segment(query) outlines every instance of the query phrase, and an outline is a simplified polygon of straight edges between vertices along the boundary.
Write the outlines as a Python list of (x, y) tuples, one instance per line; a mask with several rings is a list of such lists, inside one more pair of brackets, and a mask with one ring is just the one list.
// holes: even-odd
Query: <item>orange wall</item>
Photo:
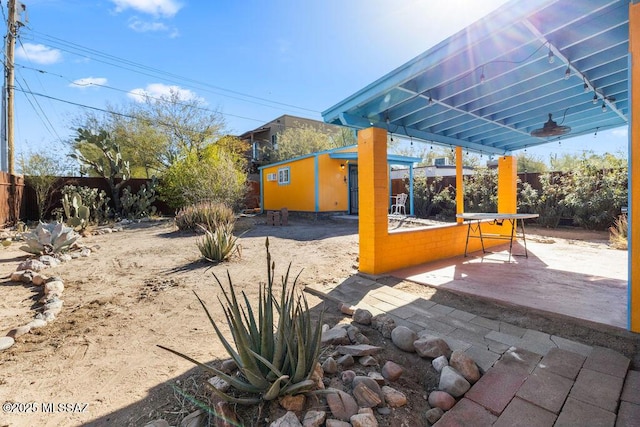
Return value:
[[(278, 210), (286, 207), (289, 211), (317, 212), (348, 211), (348, 187), (346, 178), (348, 173), (348, 168), (345, 160), (335, 159), (330, 158), (329, 152), (266, 167), (262, 169), (262, 194), (263, 210)], [(279, 185), (277, 181), (267, 181), (268, 174), (273, 173), (277, 174), (279, 169), (290, 167), (290, 185)], [(344, 171), (339, 165), (345, 164)], [(340, 151), (353, 151), (353, 148)], [(316, 202), (316, 190), (319, 197)]]
[[(278, 210), (282, 208), (286, 208), (293, 211), (315, 211), (315, 205), (314, 191), (315, 185), (315, 160), (314, 156), (270, 167), (265, 167), (262, 172), (263, 210)], [(285, 167), (290, 167), (290, 184), (286, 185), (279, 185), (277, 179), (274, 181), (267, 181), (268, 174), (273, 173), (278, 173), (278, 170)]]
[[(386, 154), (387, 135), (385, 129), (369, 128), (359, 132), (358, 146), (359, 168), (359, 261), (359, 271), (369, 274), (380, 274), (402, 268), (421, 264), (464, 254), (465, 244), (468, 227), (465, 223), (442, 226), (389, 232), (387, 211), (388, 207), (388, 184)], [(502, 227), (483, 224), (483, 232), (505, 234), (507, 222)], [(479, 239), (470, 239), (468, 252), (481, 250), (481, 243)], [(485, 247), (504, 244), (504, 240), (484, 239)], [(505, 184), (500, 191), (506, 191), (510, 186)], [(511, 163), (510, 155), (504, 162)], [(506, 174), (510, 174), (511, 170), (507, 167)]]

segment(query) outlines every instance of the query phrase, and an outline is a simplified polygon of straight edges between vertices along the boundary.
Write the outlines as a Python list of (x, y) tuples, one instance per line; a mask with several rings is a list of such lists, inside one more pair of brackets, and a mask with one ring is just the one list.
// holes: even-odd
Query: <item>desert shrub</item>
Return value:
[(238, 392), (249, 393), (249, 397), (240, 397), (225, 393), (215, 388), (211, 389), (220, 397), (230, 402), (246, 404), (256, 404), (262, 401), (271, 401), (281, 396), (298, 394), (311, 390), (317, 383), (310, 378), (319, 359), (322, 317), (315, 324), (312, 320), (310, 310), (304, 294), (296, 292), (297, 276), (293, 282), (293, 286), (289, 287), (290, 265), (283, 277), (279, 297), (275, 295), (274, 288), (275, 266), (271, 261), (268, 237), (266, 241), (267, 257), (267, 284), (262, 284), (259, 293), (257, 308), (252, 307), (246, 295), (242, 293), (244, 305), (238, 300), (230, 276), (228, 291), (214, 274), (216, 281), (222, 291), (224, 301), (221, 301), (226, 317), (227, 322), (235, 343), (235, 349), (223, 334), (201, 298), (196, 294), (198, 299), (215, 331), (218, 338), (237, 365), (240, 375), (229, 375), (212, 366), (200, 362), (175, 350), (159, 345), (159, 347), (169, 351), (196, 364), (205, 370), (224, 379)]
[(610, 236), (610, 243), (613, 248), (619, 249), (626, 250), (628, 246), (628, 220), (625, 214), (618, 216), (613, 225), (609, 228)]
[(207, 224), (208, 226), (198, 225), (205, 233), (203, 237), (197, 241), (198, 249), (205, 260), (216, 263), (223, 261), (228, 258), (236, 247), (237, 237), (233, 235), (234, 227), (234, 223), (220, 223), (215, 225)]
[(518, 213), (536, 213), (537, 206), (539, 201), (538, 191), (531, 186), (528, 182), (524, 182), (521, 186), (518, 197)]
[(475, 173), (464, 177), (464, 212), (497, 212), (497, 170), (486, 168), (476, 168)]
[(574, 223), (587, 229), (607, 230), (617, 218), (622, 206), (626, 205), (628, 196), (627, 185), (627, 163), (625, 159), (620, 159), (610, 155), (605, 155), (606, 164), (610, 167), (603, 168), (601, 159), (586, 157), (569, 173), (563, 176), (563, 184), (567, 191), (564, 203), (571, 210)]
[(199, 229), (199, 226), (204, 226), (210, 231), (214, 231), (217, 225), (235, 224), (235, 216), (233, 210), (224, 203), (209, 201), (203, 201), (181, 208), (176, 214), (175, 219), (175, 223), (179, 230), (189, 230), (194, 231)]
[(434, 215), (444, 217), (455, 216), (455, 196), (451, 197), (455, 190), (442, 184), (443, 178), (439, 176), (432, 178), (422, 176), (414, 178), (414, 209), (417, 217), (426, 218), (430, 217)]
[(235, 209), (239, 209), (244, 202), (244, 198), (248, 189), (246, 171), (242, 169), (241, 163), (237, 156), (220, 147), (215, 144), (211, 144), (199, 152), (188, 153), (185, 158), (176, 161), (165, 171), (160, 180), (159, 191), (159, 197), (171, 207), (176, 209), (206, 200), (226, 203)]
[(538, 223), (541, 225), (552, 228), (556, 228), (559, 224), (561, 218), (566, 218), (571, 216), (571, 212), (564, 201), (567, 194), (567, 189), (564, 184), (562, 175), (557, 173), (543, 173), (539, 177), (542, 189), (535, 212), (539, 214)]

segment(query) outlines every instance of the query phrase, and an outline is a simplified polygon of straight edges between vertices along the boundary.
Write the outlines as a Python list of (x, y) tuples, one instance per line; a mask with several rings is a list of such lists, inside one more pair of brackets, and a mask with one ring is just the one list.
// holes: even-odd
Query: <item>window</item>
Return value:
[(271, 134), (271, 141), (272, 149), (275, 151), (277, 151), (278, 142), (277, 139), (277, 134), (273, 134), (272, 136)]
[(252, 160), (257, 161), (255, 160), (259, 160), (259, 143), (257, 142), (253, 142), (252, 151)]
[(285, 167), (283, 168), (279, 168), (278, 171), (278, 184), (281, 185), (285, 185), (290, 183), (290, 169), (289, 167)]

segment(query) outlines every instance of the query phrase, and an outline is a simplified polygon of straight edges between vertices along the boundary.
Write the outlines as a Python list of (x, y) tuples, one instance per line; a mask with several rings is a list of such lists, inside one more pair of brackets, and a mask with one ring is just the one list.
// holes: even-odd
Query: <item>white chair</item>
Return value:
[(394, 198), (395, 200), (391, 207), (391, 214), (394, 215), (405, 215), (406, 217), (406, 210), (405, 205), (408, 198), (408, 195), (405, 193), (399, 193), (401, 194), (397, 194)]

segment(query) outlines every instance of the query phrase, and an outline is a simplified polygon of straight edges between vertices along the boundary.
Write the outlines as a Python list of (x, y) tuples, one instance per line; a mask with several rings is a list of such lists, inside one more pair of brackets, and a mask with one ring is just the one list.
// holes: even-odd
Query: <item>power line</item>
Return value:
[[(225, 88), (162, 70), (112, 55), (49, 35), (36, 31), (29, 27), (27, 27), (34, 35), (41, 36), (43, 40), (53, 45), (63, 51), (112, 66), (156, 78), (160, 78), (173, 83), (183, 84), (183, 82), (188, 82), (194, 84), (197, 89), (202, 90), (218, 95), (273, 108), (281, 106), (320, 114), (320, 111), (268, 99)], [(211, 89), (226, 92), (230, 94), (228, 94), (212, 91)], [(262, 101), (268, 103), (263, 105)], [(37, 38), (30, 40), (37, 41)], [(103, 58), (98, 60), (96, 57)], [(124, 64), (125, 66), (117, 64)]]

